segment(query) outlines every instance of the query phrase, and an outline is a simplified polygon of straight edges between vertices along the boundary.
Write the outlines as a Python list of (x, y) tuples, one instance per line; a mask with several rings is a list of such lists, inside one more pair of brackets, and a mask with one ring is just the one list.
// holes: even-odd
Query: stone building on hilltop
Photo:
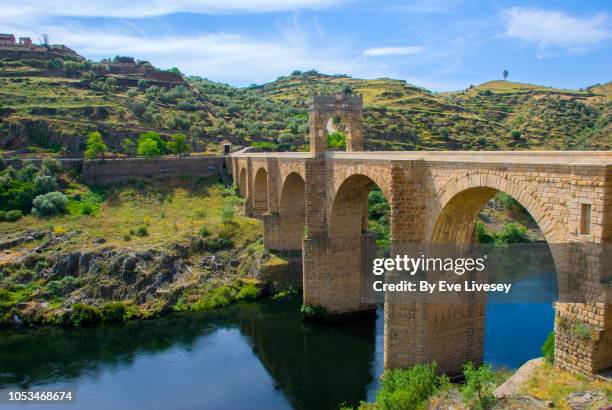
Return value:
[(15, 45), (16, 40), (13, 34), (0, 34), (0, 45)]

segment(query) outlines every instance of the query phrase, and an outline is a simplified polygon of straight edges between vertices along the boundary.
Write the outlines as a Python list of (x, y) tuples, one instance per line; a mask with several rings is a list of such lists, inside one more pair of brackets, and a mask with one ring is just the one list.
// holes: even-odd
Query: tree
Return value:
[(160, 156), (161, 154), (160, 150), (157, 144), (154, 140), (150, 139), (140, 139), (138, 143), (137, 154), (138, 156), (151, 157)]
[(185, 135), (181, 133), (178, 133), (171, 136), (172, 141), (168, 143), (168, 147), (172, 153), (179, 155), (188, 153), (191, 151)]
[(505, 81), (506, 79), (507, 81), (507, 77), (509, 76), (509, 71), (506, 69), (504, 69), (502, 74)]
[(135, 144), (133, 140), (129, 138), (125, 138), (122, 143), (122, 147), (125, 154), (129, 156), (131, 156), (135, 154), (135, 148), (136, 148)]
[(87, 143), (87, 147), (85, 153), (85, 157), (88, 159), (94, 159), (99, 157), (103, 157), (108, 150), (107, 146), (104, 142), (101, 135), (99, 131), (94, 131), (88, 135)]
[(138, 141), (138, 148), (144, 140), (153, 140), (156, 145), (159, 152), (158, 156), (159, 155), (167, 153), (167, 145), (165, 141), (161, 138), (160, 134), (152, 131), (148, 131), (140, 134)]
[(46, 33), (42, 33), (42, 34), (39, 40), (42, 45), (47, 46), (49, 45), (50, 39), (49, 35)]
[(483, 365), (479, 367), (475, 367), (470, 361), (464, 367), (465, 384), (461, 388), (461, 393), (463, 401), (469, 408), (482, 410), (490, 408), (494, 404), (495, 398), (493, 394), (493, 390), (495, 386), (493, 371), (489, 365)]

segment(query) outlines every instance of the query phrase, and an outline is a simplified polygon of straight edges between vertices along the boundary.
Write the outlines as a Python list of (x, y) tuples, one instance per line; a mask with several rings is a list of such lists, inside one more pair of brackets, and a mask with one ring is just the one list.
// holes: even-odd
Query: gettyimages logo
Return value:
[(487, 259), (487, 255), (477, 258), (452, 258), (428, 257), (422, 255), (416, 259), (407, 255), (398, 255), (394, 258), (380, 258), (374, 259), (373, 266), (373, 275), (381, 275), (388, 271), (404, 272), (411, 275), (416, 275), (418, 271), (427, 272), (438, 271), (451, 272), (457, 275), (462, 275), (468, 272), (476, 271), (481, 272), (485, 270), (485, 262)]

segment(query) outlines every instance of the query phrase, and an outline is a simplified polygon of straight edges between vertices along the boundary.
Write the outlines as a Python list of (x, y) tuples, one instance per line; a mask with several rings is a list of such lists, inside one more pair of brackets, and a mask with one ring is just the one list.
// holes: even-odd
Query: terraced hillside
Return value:
[(186, 133), (195, 151), (213, 151), (221, 139), (228, 138), (239, 145), (249, 145), (271, 150), (302, 150), (307, 148), (308, 117), (306, 109), (310, 93), (355, 92), (364, 95), (364, 116), (367, 150), (424, 150), (575, 149), (612, 149), (612, 82), (578, 91), (501, 81), (490, 82), (459, 92), (437, 94), (399, 80), (388, 79), (362, 80), (341, 75), (329, 76), (312, 71), (294, 73), (267, 84), (240, 88), (191, 77), (180, 83), (157, 81), (133, 74), (115, 74), (101, 70), (97, 63), (68, 60), (16, 60), (0, 56), (0, 150), (24, 154), (45, 152), (74, 155), (82, 152), (88, 132), (99, 130), (112, 151), (122, 154), (125, 138), (135, 139), (142, 132), (152, 130), (166, 136), (179, 132)]

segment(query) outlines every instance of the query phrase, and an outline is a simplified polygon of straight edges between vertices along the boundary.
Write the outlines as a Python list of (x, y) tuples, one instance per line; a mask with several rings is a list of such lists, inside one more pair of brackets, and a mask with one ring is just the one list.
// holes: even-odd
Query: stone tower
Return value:
[(327, 124), (330, 119), (337, 116), (347, 126), (347, 136), (346, 149), (348, 152), (363, 151), (363, 104), (361, 95), (357, 95), (342, 93), (338, 93), (331, 95), (314, 95), (309, 108), (310, 116), (310, 151), (316, 156), (321, 156), (327, 149)]

